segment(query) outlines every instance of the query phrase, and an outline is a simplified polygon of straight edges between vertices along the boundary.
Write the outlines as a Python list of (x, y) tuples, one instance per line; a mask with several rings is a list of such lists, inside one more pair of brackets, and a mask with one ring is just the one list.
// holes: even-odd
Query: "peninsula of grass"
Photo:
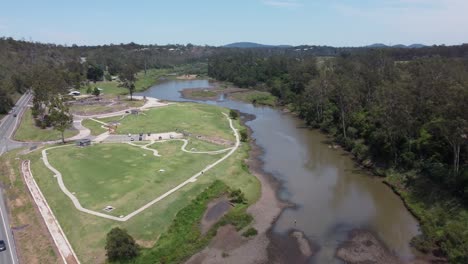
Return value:
[[(30, 141), (35, 142), (48, 141), (61, 140), (61, 133), (58, 131), (51, 128), (42, 129), (42, 128), (36, 126), (33, 118), (30, 109), (27, 109), (24, 113), (20, 124), (14, 135), (14, 139), (18, 141)], [(67, 129), (64, 134), (65, 138), (68, 138), (77, 135), (78, 131), (74, 129)]]
[(97, 136), (103, 133), (108, 131), (107, 129), (102, 126), (104, 125), (100, 123), (90, 119), (86, 119), (82, 121), (82, 125), (87, 128), (90, 129), (92, 137), (93, 136)]
[(210, 105), (191, 103), (176, 103), (168, 106), (152, 109), (141, 113), (137, 115), (129, 115), (122, 119), (119, 117), (114, 117), (99, 119), (105, 123), (116, 122), (120, 123), (117, 127), (116, 134), (141, 133), (155, 133), (170, 132), (174, 131), (179, 132), (185, 132), (194, 135), (203, 135), (209, 137), (218, 138), (234, 142), (235, 138), (233, 133), (229, 126), (226, 116), (221, 113), (228, 113), (228, 110), (220, 107)]
[(244, 92), (234, 93), (229, 94), (229, 97), (233, 98), (233, 99), (241, 101), (260, 105), (275, 106), (277, 102), (277, 98), (270, 93), (268, 92), (259, 91), (253, 90), (252, 90)]

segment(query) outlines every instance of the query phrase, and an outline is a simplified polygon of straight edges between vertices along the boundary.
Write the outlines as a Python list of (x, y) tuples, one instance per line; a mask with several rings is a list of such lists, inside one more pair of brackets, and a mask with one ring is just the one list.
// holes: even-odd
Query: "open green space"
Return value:
[(107, 123), (117, 121), (121, 124), (117, 126), (117, 134), (138, 133), (158, 133), (175, 131), (182, 132), (182, 131), (193, 134), (219, 138), (230, 140), (234, 142), (235, 138), (229, 126), (229, 122), (222, 112), (229, 113), (226, 109), (220, 108), (216, 106), (191, 103), (178, 103), (167, 106), (157, 108), (142, 112), (138, 115), (129, 115), (120, 121), (120, 117), (114, 117), (99, 119)]
[[(58, 131), (51, 128), (42, 129), (36, 126), (33, 118), (30, 109), (27, 109), (23, 115), (21, 122), (19, 126), (14, 135), (14, 139), (20, 141), (46, 141), (61, 140), (61, 133)], [(65, 138), (68, 138), (78, 134), (78, 131), (73, 129), (67, 129), (64, 134)]]
[[(23, 157), (31, 160), (31, 169), (34, 176), (54, 213), (58, 219), (69, 240), (82, 263), (105, 263), (105, 252), (104, 248), (106, 234), (112, 228), (117, 226), (127, 229), (140, 245), (146, 248), (153, 248), (160, 235), (166, 233), (167, 239), (167, 245), (178, 241), (169, 238), (179, 233), (166, 232), (179, 211), (190, 204), (205, 189), (216, 180), (224, 182), (229, 188), (242, 190), (248, 200), (247, 206), (257, 200), (260, 194), (260, 186), (258, 180), (249, 173), (243, 162), (248, 156), (249, 144), (242, 144), (235, 153), (212, 169), (208, 171), (195, 182), (187, 185), (136, 216), (125, 222), (118, 222), (90, 215), (76, 210), (69, 198), (60, 190), (56, 180), (50, 170), (46, 168), (41, 159), (40, 151), (33, 152)], [(139, 152), (143, 159), (142, 153), (147, 153), (147, 156), (152, 155), (149, 151)], [(236, 119), (235, 126), (241, 128)], [(223, 115), (223, 123), (228, 123)], [(144, 151), (135, 147), (136, 151)], [(156, 243), (156, 247), (163, 246)], [(218, 108), (218, 113), (223, 109)], [(190, 154), (195, 156), (201, 154)]]
[(47, 150), (50, 163), (62, 173), (64, 182), (67, 187), (79, 200), (83, 207), (96, 211), (100, 211), (109, 205), (115, 208), (110, 214), (117, 216), (130, 213), (178, 185), (221, 157), (221, 155), (195, 154), (187, 153), (180, 150), (183, 141), (168, 141), (155, 144), (151, 147), (158, 150), (160, 157), (155, 157), (151, 151), (127, 144), (97, 144), (83, 148), (70, 146)]
[(90, 129), (91, 133), (91, 135), (96, 136), (101, 134), (108, 131), (106, 130), (108, 129), (102, 128), (103, 124), (100, 123), (90, 119), (86, 119), (82, 121), (82, 125), (87, 128)]
[(90, 105), (82, 104), (84, 105), (74, 104), (70, 106), (70, 111), (74, 114), (87, 116), (88, 115), (92, 115), (106, 113), (114, 112), (136, 107), (140, 107), (145, 104), (145, 100), (132, 100), (125, 98), (126, 99), (117, 100), (113, 103), (103, 104), (94, 104)]
[(277, 98), (270, 93), (268, 92), (253, 90), (250, 91), (235, 93), (230, 94), (229, 96), (234, 99), (246, 102), (251, 103), (262, 105), (275, 106), (277, 102)]

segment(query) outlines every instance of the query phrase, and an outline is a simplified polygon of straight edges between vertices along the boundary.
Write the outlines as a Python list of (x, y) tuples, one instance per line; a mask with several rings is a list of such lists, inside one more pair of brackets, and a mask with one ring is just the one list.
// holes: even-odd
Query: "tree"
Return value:
[(231, 109), (229, 113), (230, 118), (235, 120), (236, 119), (237, 119), (239, 115), (237, 111)]
[(49, 117), (52, 125), (54, 129), (60, 131), (61, 133), (62, 142), (65, 143), (64, 135), (64, 131), (71, 126), (71, 125), (73, 121), (73, 117), (69, 110), (68, 106), (65, 103), (62, 98), (58, 97), (56, 97), (52, 100), (51, 105), (51, 107), (49, 111)]
[(240, 131), (240, 139), (242, 142), (246, 142), (248, 138), (248, 134), (246, 130), (244, 129)]
[(107, 252), (107, 256), (110, 261), (129, 260), (136, 257), (138, 254), (138, 246), (135, 242), (133, 238), (129, 235), (125, 229), (121, 229), (115, 226), (107, 235), (105, 248)]
[(104, 71), (100, 68), (99, 67), (94, 65), (90, 65), (88, 68), (87, 73), (87, 79), (93, 81), (94, 83), (103, 79)]
[(100, 95), (101, 92), (96, 86), (93, 90), (92, 94), (96, 96), (96, 97)]
[(135, 91), (135, 87), (134, 83), (136, 80), (135, 76), (136, 72), (136, 68), (130, 65), (127, 65), (123, 70), (121, 74), (119, 75), (119, 79), (123, 82), (123, 86), (129, 90), (130, 98), (132, 101), (133, 93)]

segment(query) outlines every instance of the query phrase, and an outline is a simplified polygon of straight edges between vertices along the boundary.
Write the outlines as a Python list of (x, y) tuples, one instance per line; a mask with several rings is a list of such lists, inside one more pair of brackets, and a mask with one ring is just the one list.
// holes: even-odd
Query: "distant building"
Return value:
[(76, 143), (76, 146), (78, 146), (82, 147), (91, 145), (91, 140), (89, 139), (81, 139), (79, 140), (78, 140), (74, 143)]

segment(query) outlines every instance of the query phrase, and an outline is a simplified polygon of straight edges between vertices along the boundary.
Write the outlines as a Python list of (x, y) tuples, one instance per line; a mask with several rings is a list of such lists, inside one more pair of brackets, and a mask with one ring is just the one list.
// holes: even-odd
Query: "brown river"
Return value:
[[(269, 107), (255, 107), (250, 104), (221, 98), (217, 101), (198, 101), (202, 103), (213, 104), (238, 110), (244, 113), (255, 115), (255, 119), (246, 123), (253, 131), (252, 136), (263, 150), (264, 171), (270, 173), (280, 182), (279, 197), (295, 205), (294, 207), (285, 209), (273, 227), (273, 232), (280, 234), (288, 234), (293, 228), (302, 231), (311, 242), (320, 249), (310, 263), (343, 263), (334, 257), (337, 246), (345, 240), (350, 231), (357, 228), (369, 230), (378, 236), (392, 252), (404, 259), (412, 259), (413, 252), (409, 244), (411, 238), (419, 233), (418, 223), (395, 194), (377, 178), (369, 175), (358, 167), (346, 152), (331, 148), (327, 141), (327, 137), (318, 131), (304, 128), (302, 121), (291, 115)], [(139, 95), (144, 95), (172, 101), (194, 101), (181, 98), (179, 91), (188, 88), (199, 88), (210, 87), (208, 80), (193, 80), (191, 81), (167, 81), (154, 86)]]

